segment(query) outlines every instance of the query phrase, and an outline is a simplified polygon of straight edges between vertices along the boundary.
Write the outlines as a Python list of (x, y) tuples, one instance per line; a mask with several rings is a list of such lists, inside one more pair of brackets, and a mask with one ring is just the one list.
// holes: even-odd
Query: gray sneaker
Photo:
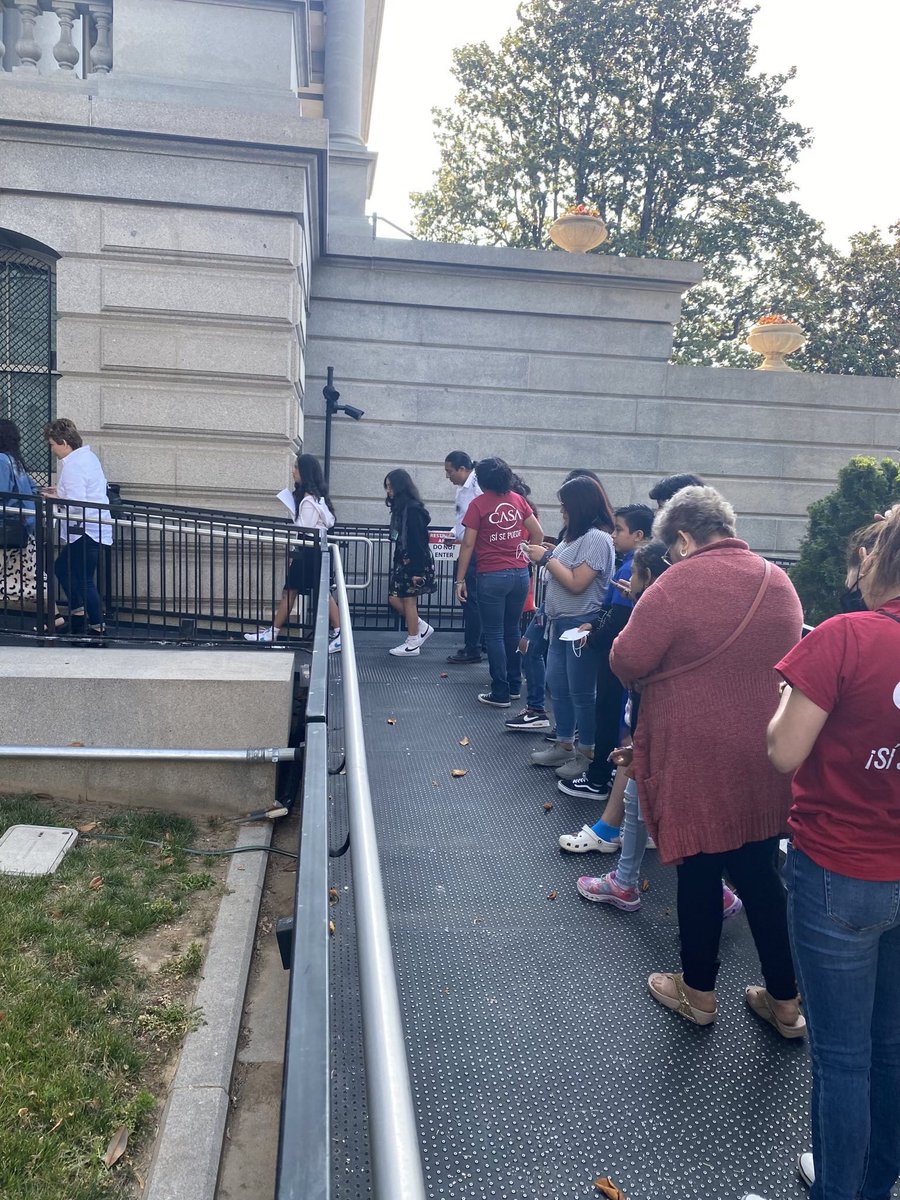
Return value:
[(577, 753), (566, 762), (557, 767), (555, 773), (560, 780), (570, 781), (586, 775), (591, 761), (581, 754)]
[(571, 761), (573, 756), (573, 749), (565, 748), (559, 744), (555, 744), (543, 750), (534, 750), (531, 754), (531, 764), (537, 766), (556, 767)]

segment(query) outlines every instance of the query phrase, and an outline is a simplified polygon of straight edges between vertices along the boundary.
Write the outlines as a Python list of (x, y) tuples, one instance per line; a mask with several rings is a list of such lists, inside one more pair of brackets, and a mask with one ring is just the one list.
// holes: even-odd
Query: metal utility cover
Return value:
[(11, 875), (39, 876), (55, 872), (67, 852), (76, 840), (78, 835), (76, 829), (56, 827), (44, 827), (32, 825), (17, 825), (9, 828), (0, 838), (0, 873)]

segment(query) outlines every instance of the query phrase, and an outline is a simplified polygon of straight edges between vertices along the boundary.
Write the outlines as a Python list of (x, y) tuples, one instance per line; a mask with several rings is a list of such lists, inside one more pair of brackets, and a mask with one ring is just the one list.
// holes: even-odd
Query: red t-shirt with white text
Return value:
[(476, 531), (477, 536), (475, 547), (477, 574), (501, 570), (526, 567), (531, 561), (520, 549), (521, 544), (530, 540), (524, 523), (527, 518), (534, 515), (532, 506), (515, 491), (500, 495), (490, 491), (472, 499), (463, 518), (463, 525)]
[[(822, 867), (849, 877), (875, 881), (900, 881), (900, 623), (876, 612), (841, 615), (827, 620), (807, 635), (775, 666), (785, 679), (829, 715), (810, 754), (793, 776), (793, 803), (788, 823), (796, 846)], [(882, 607), (895, 617), (900, 617), (900, 599)]]

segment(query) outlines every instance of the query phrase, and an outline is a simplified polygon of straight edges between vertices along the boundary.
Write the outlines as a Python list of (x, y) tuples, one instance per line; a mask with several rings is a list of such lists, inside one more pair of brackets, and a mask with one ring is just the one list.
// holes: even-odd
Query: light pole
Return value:
[(325, 400), (325, 434), (323, 471), (326, 484), (330, 482), (332, 423), (334, 415), (339, 412), (344, 412), (355, 421), (359, 421), (364, 415), (364, 411), (351, 405), (345, 404), (339, 404), (340, 394), (334, 387), (334, 368), (330, 366), (327, 369), (327, 381), (322, 393)]

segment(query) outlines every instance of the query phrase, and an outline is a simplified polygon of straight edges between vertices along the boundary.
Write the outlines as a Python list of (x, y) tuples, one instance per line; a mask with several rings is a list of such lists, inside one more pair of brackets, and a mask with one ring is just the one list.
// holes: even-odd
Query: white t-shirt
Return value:
[[(56, 488), (58, 498), (70, 501), (91, 501), (104, 504), (108, 504), (107, 481), (98, 457), (93, 453), (88, 445), (84, 445), (59, 460), (59, 471)], [(110, 546), (113, 541), (113, 528), (111, 524), (109, 511), (73, 505), (59, 509), (61, 538), (68, 543), (77, 541), (84, 533), (95, 542)]]
[(310, 529), (331, 529), (335, 523), (335, 518), (325, 501), (306, 494), (301, 501), (294, 522), (298, 527)]
[(457, 486), (455, 496), (455, 521), (453, 529), (454, 537), (461, 542), (465, 533), (465, 527), (463, 523), (463, 519), (472, 500), (483, 493), (478, 483), (474, 468), (473, 468), (464, 484)]

